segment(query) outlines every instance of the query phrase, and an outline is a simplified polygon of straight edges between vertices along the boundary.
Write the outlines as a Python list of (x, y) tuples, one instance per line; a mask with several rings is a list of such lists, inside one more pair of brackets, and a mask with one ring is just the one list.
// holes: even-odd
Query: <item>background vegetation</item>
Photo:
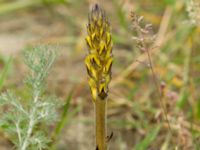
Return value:
[[(183, 150), (198, 150), (200, 146), (200, 57), (200, 30), (199, 7), (185, 0), (150, 0), (109, 0), (111, 1), (101, 0), (99, 2), (106, 11), (109, 18), (112, 29), (114, 44), (114, 62), (112, 71), (113, 77), (110, 87), (110, 92), (108, 106), (108, 133), (114, 132), (114, 135), (110, 142), (110, 150), (170, 150), (174, 149)], [(1, 68), (0, 88), (2, 92), (11, 89), (18, 95), (25, 98), (30, 91), (24, 85), (22, 81), (28, 71), (27, 67), (23, 63), (22, 51), (24, 48), (31, 47), (42, 44), (47, 44), (58, 51), (58, 57), (47, 80), (47, 90), (46, 94), (53, 94), (60, 98), (59, 102), (64, 105), (58, 109), (58, 113), (57, 122), (49, 125), (47, 129), (42, 123), (40, 126), (53, 141), (49, 145), (52, 149), (63, 150), (83, 150), (94, 149), (94, 116), (93, 106), (87, 82), (87, 76), (84, 61), (87, 52), (87, 48), (85, 42), (87, 18), (89, 7), (92, 2), (88, 0), (0, 0), (0, 70)], [(158, 92), (152, 78), (152, 74), (148, 66), (148, 60), (145, 53), (141, 53), (136, 46), (138, 44), (131, 38), (135, 35), (132, 25), (130, 15), (131, 10), (144, 17), (145, 22), (153, 24), (153, 30), (156, 35), (154, 42), (155, 48), (151, 50), (151, 55), (153, 62), (155, 71), (163, 91), (163, 99), (167, 108), (167, 112), (172, 132), (169, 131), (167, 123), (164, 118), (163, 110), (159, 103)], [(0, 150), (8, 150), (12, 149), (13, 145), (11, 141), (13, 135), (7, 134), (0, 128)]]

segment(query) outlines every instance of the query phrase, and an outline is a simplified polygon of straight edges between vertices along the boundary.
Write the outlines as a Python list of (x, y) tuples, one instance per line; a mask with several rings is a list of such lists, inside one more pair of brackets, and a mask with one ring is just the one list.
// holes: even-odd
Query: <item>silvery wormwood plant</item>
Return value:
[(56, 98), (53, 96), (45, 96), (45, 79), (48, 75), (54, 61), (56, 57), (55, 51), (50, 48), (46, 46), (40, 46), (35, 48), (26, 50), (24, 53), (25, 63), (28, 67), (30, 71), (25, 81), (25, 83), (28, 87), (30, 89), (26, 98), (16, 96), (15, 92), (9, 91), (5, 92), (0, 95), (0, 127), (5, 130), (11, 139), (15, 146), (15, 149), (20, 150), (39, 150), (46, 149), (48, 144), (50, 141), (46, 134), (41, 128), (41, 124), (45, 124), (52, 123), (56, 116), (56, 107), (55, 102)]

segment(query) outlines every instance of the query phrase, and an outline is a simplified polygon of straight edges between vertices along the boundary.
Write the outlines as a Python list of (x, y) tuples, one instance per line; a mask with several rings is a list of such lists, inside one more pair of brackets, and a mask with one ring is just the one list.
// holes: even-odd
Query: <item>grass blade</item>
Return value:
[(68, 119), (68, 112), (70, 105), (70, 103), (72, 99), (73, 93), (73, 89), (68, 95), (66, 99), (66, 102), (64, 106), (63, 107), (64, 112), (63, 110), (60, 120), (57, 124), (57, 125), (52, 135), (52, 141), (50, 145), (50, 149), (53, 150), (55, 149), (55, 146), (56, 140), (60, 134), (62, 130), (66, 124), (66, 123)]
[(8, 72), (11, 66), (12, 61), (12, 57), (10, 57), (6, 63), (4, 68), (3, 69), (3, 70), (0, 75), (0, 90), (1, 90), (4, 84), (4, 82), (8, 74)]
[(148, 146), (154, 141), (157, 136), (157, 134), (158, 134), (160, 130), (160, 126), (157, 126), (157, 127), (150, 131), (148, 135), (147, 133), (147, 135), (141, 142), (137, 144), (133, 150), (147, 150)]

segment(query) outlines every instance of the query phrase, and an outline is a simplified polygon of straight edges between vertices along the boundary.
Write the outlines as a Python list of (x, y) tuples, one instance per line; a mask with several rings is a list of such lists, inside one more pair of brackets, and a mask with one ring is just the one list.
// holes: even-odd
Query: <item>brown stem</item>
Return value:
[(105, 99), (97, 98), (96, 103), (95, 101), (95, 106), (96, 122), (96, 146), (97, 146), (96, 150), (107, 150), (106, 136), (107, 136), (106, 119), (106, 101)]
[(156, 74), (153, 67), (153, 62), (152, 62), (150, 53), (148, 48), (146, 48), (147, 55), (150, 67), (151, 73), (152, 71), (153, 79), (154, 83), (158, 91), (160, 104), (163, 110), (165, 118), (167, 122), (169, 130), (172, 136), (172, 132), (169, 120), (167, 114), (168, 113), (167, 110), (165, 103), (163, 99), (163, 97), (160, 87), (159, 82), (157, 78)]

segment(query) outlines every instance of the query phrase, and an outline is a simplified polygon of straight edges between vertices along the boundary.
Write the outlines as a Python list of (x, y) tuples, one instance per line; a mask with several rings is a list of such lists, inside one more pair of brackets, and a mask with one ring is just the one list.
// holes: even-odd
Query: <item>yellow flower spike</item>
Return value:
[(88, 55), (85, 60), (86, 68), (87, 66), (88, 75), (92, 78), (96, 79), (97, 78), (97, 74), (96, 70), (93, 63), (93, 66), (92, 64), (93, 60), (96, 60), (92, 58), (94, 58), (93, 55)]
[(101, 84), (100, 83), (99, 90), (101, 90), (97, 92), (101, 95), (97, 95), (103, 98), (104, 100), (104, 97), (107, 97), (107, 91), (106, 82)]
[(105, 45), (104, 41), (101, 41), (100, 43), (99, 54), (101, 55), (104, 49), (105, 49)]
[(94, 40), (96, 33), (93, 33), (91, 37), (92, 39), (93, 40)]
[[(105, 12), (98, 6), (100, 5), (95, 5), (90, 14), (89, 15), (89, 22), (87, 26), (88, 35), (86, 38), (87, 46), (88, 44), (89, 53), (85, 59), (85, 63), (87, 67), (88, 71), (88, 78), (94, 78), (97, 90), (99, 92), (101, 92), (100, 88), (100, 82), (103, 81), (107, 81), (104, 79), (108, 77), (107, 76), (111, 76), (111, 71), (110, 67), (112, 63), (112, 44), (110, 30), (110, 26), (105, 15)], [(107, 90), (108, 87), (108, 83), (110, 82), (105, 82), (105, 86)], [(106, 75), (101, 74), (106, 73)], [(102, 94), (98, 93), (98, 95)]]
[(92, 94), (93, 99), (94, 103), (97, 98), (97, 90), (95, 82), (93, 79), (89, 79), (88, 83), (89, 82), (90, 89)]
[(104, 31), (101, 27), (100, 32), (100, 36), (102, 37)]
[(106, 64), (105, 71), (107, 74), (110, 70), (112, 65), (113, 59), (114, 58), (109, 58), (109, 59)]
[(97, 55), (93, 54), (92, 57), (93, 55), (92, 59), (92, 63), (93, 61), (94, 65), (98, 65), (96, 66), (101, 67), (101, 63), (99, 59), (98, 60)]
[(111, 78), (110, 76), (106, 76), (105, 81), (107, 84), (110, 82)]
[(86, 37), (86, 41), (88, 48), (88, 53), (85, 59), (85, 62), (88, 74), (88, 81), (90, 88), (94, 104), (95, 104), (96, 128), (96, 149), (101, 150), (107, 150), (107, 146), (106, 137), (107, 137), (106, 130), (106, 98), (108, 95), (108, 86), (111, 79), (111, 69), (113, 60), (112, 55), (112, 46), (113, 48), (110, 30), (110, 26), (108, 22), (104, 11), (96, 4), (94, 6), (89, 14), (89, 19), (88, 17), (89, 22), (87, 26), (87, 31), (88, 35)]
[(109, 45), (111, 41), (111, 37), (110, 33), (107, 32), (106, 35), (107, 33), (106, 37), (107, 41), (106, 40), (107, 44), (108, 45)]
[(90, 48), (91, 46), (92, 48), (92, 43), (90, 37), (88, 35), (86, 38), (86, 42)]

